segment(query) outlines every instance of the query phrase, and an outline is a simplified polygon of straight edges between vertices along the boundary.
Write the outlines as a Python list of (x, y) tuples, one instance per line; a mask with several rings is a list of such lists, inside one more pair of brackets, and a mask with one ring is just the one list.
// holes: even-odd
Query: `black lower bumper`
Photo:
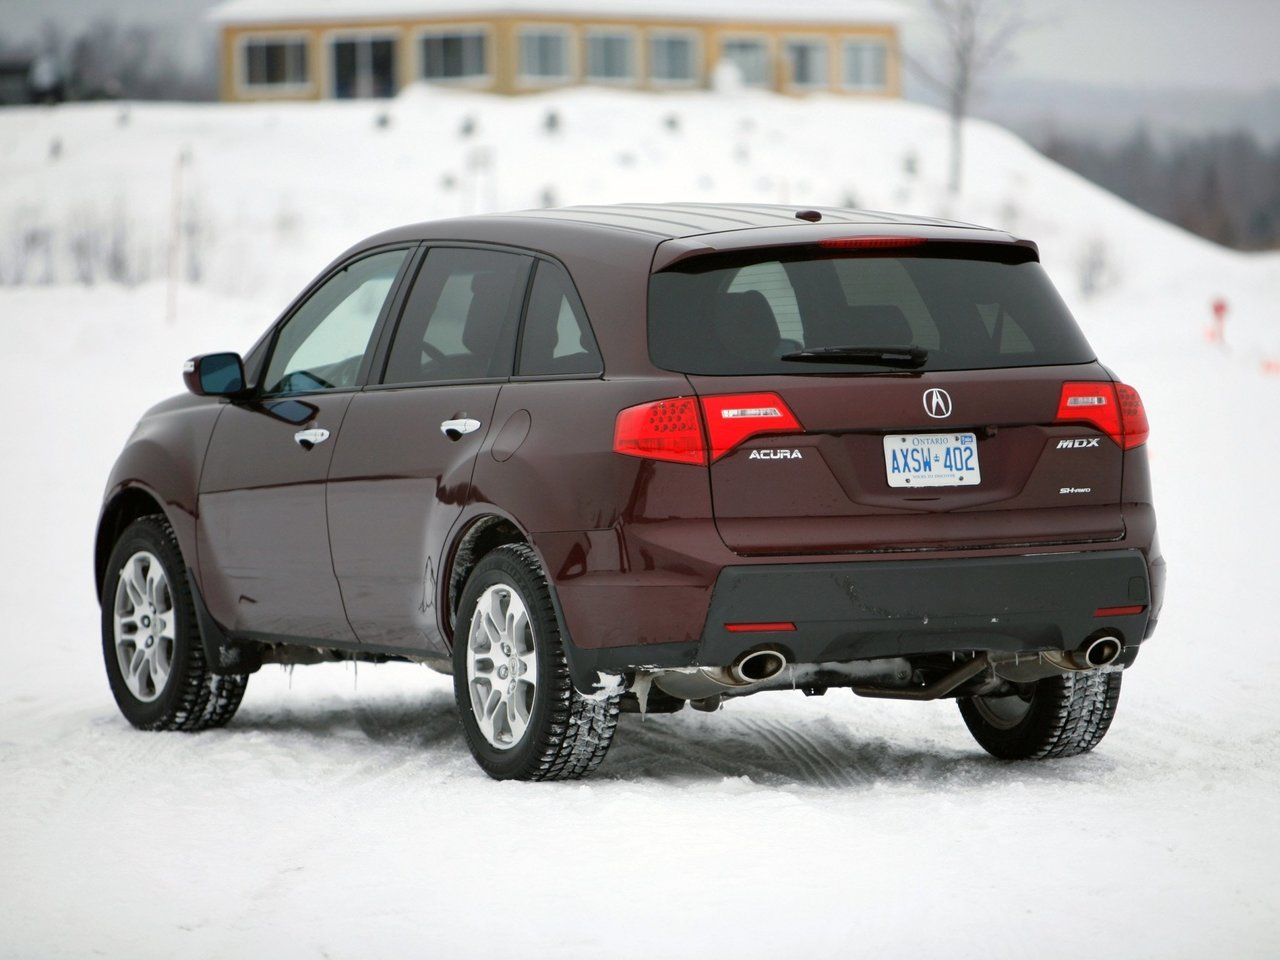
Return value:
[[(1147, 634), (1153, 610), (1152, 581), (1142, 552), (1128, 550), (975, 559), (760, 565), (725, 567), (717, 581), (702, 637), (693, 642), (572, 651), (575, 680), (594, 680), (596, 672), (644, 666), (724, 666), (752, 647), (769, 646), (783, 649), (794, 663), (818, 663), (965, 651), (1011, 652), (1072, 649), (1102, 629), (1120, 634), (1126, 646), (1126, 663)], [(725, 625), (794, 624), (794, 629), (757, 632), (730, 631)], [(1142, 607), (1142, 612), (1099, 616), (1100, 609)]]

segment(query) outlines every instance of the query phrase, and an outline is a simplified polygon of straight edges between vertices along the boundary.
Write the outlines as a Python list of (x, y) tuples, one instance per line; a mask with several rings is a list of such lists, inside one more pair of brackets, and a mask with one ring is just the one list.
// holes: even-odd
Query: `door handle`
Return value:
[(472, 418), (449, 419), (441, 422), (441, 431), (449, 440), (457, 441), (463, 436), (474, 432), (482, 426), (481, 422)]
[(294, 434), (295, 441), (305, 450), (311, 450), (317, 445), (326, 441), (329, 437), (330, 433), (327, 429), (319, 428), (313, 428), (300, 431)]

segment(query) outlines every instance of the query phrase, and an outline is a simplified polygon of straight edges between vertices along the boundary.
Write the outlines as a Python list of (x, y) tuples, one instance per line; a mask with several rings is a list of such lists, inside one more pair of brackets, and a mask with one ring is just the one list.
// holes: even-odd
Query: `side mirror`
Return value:
[(190, 392), (198, 396), (236, 396), (245, 392), (245, 377), (242, 359), (238, 354), (229, 352), (203, 355), (187, 360), (183, 368), (184, 383)]

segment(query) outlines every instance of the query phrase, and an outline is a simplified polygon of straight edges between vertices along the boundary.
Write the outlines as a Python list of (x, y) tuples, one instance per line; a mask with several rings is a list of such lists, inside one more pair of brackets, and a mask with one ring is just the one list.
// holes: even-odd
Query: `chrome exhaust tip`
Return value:
[(1083, 669), (1095, 669), (1107, 666), (1115, 662), (1123, 651), (1123, 643), (1120, 637), (1114, 634), (1103, 634), (1085, 642), (1075, 653), (1075, 658)]
[(752, 684), (769, 680), (781, 673), (787, 663), (786, 657), (781, 652), (771, 649), (762, 649), (749, 652), (738, 658), (729, 668), (729, 672), (734, 681), (741, 684)]

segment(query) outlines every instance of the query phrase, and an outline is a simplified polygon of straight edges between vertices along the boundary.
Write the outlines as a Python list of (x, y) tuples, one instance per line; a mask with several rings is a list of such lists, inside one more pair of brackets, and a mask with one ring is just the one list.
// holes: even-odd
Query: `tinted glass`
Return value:
[(348, 388), (354, 386), (376, 322), (408, 251), (394, 250), (369, 256), (348, 265), (327, 280), (286, 323), (280, 332), (264, 380), (264, 389), (271, 394)]
[(816, 365), (780, 359), (785, 353), (827, 347), (921, 347), (930, 351), (924, 371), (1086, 363), (1095, 355), (1039, 264), (927, 256), (907, 257), (829, 256), (785, 258), (718, 263), (711, 269), (697, 269), (697, 260), (684, 270), (659, 273), (651, 279), (649, 336), (652, 359), (662, 369), (713, 375), (776, 374), (817, 374), (881, 371), (885, 368), (857, 363)]
[(526, 314), (517, 373), (523, 376), (544, 376), (598, 374), (603, 372), (603, 364), (584, 309), (568, 274), (561, 265), (541, 260), (537, 266)]
[(511, 374), (518, 311), (523, 301), (531, 258), (496, 251), (458, 248), (439, 248), (430, 250), (413, 285), (391, 347), (383, 382), (388, 384), (460, 381), (507, 377)]
[(241, 361), (238, 355), (231, 353), (205, 356), (200, 362), (199, 373), (201, 387), (208, 395), (224, 395), (238, 393), (244, 389), (244, 384)]

